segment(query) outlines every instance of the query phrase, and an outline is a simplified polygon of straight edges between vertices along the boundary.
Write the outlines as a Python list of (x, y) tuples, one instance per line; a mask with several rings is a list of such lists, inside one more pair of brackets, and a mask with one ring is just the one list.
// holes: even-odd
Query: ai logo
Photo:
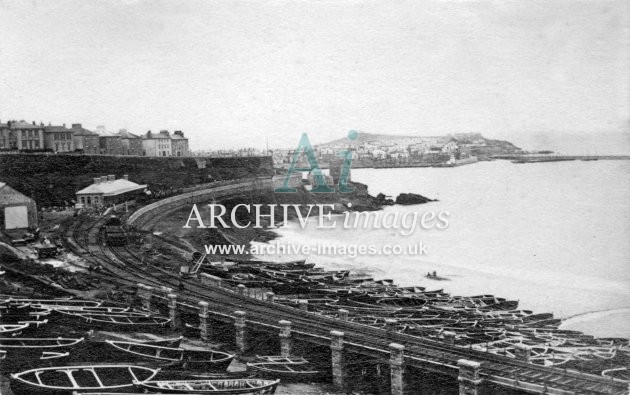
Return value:
[[(289, 188), (288, 184), (292, 173), (308, 171), (313, 175), (314, 180), (317, 185), (311, 192), (318, 193), (334, 193), (335, 189), (328, 186), (322, 172), (313, 149), (306, 133), (304, 133), (301, 138), (293, 157), (282, 187), (274, 189), (276, 193), (292, 193), (296, 192), (296, 188)], [(352, 152), (345, 150), (336, 153), (336, 156), (341, 157), (343, 160), (338, 183), (338, 191), (344, 193), (348, 193), (354, 190), (347, 185), (352, 161)], [(310, 167), (296, 167), (299, 156), (303, 151)], [(348, 131), (348, 139), (352, 141), (358, 139), (358, 132), (354, 130)]]

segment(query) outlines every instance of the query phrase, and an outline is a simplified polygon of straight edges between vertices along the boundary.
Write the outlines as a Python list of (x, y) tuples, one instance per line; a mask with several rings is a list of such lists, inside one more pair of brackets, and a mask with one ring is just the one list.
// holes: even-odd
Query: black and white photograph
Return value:
[(0, 0), (0, 395), (62, 394), (445, 395), (630, 394), (630, 1), (619, 0)]

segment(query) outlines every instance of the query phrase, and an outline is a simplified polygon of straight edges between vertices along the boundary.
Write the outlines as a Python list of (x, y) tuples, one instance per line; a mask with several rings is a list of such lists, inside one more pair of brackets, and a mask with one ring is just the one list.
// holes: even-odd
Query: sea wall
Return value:
[(214, 158), (210, 157), (155, 157), (55, 154), (0, 154), (0, 180), (35, 200), (40, 207), (60, 206), (73, 201), (77, 191), (91, 184), (94, 177), (112, 174), (119, 178), (126, 174), (131, 181), (141, 184), (147, 184), (150, 190), (158, 194), (163, 193), (168, 194), (173, 191), (199, 184), (220, 180), (228, 180), (257, 177), (268, 177), (274, 174), (271, 157)]

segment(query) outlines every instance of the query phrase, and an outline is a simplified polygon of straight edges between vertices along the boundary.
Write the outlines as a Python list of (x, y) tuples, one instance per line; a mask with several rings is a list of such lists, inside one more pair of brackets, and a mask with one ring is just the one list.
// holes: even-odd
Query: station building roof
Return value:
[(146, 189), (148, 185), (142, 185), (123, 179), (111, 180), (106, 180), (95, 182), (89, 186), (77, 192), (76, 195), (90, 195), (113, 196), (129, 192), (138, 191), (142, 191)]

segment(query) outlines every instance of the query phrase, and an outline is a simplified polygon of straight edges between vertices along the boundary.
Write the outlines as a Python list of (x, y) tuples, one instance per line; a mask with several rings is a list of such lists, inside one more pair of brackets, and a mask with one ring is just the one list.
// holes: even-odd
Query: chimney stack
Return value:
[(107, 176), (101, 176), (100, 179), (101, 177), (101, 182), (107, 182)]
[(107, 178), (108, 181), (114, 181), (115, 179), (115, 175), (108, 175)]
[(126, 180), (128, 180), (128, 176), (126, 173), (124, 176), (123, 174), (123, 179)]
[(78, 123), (76, 124), (72, 124), (72, 129), (80, 129), (82, 128), (82, 124)]
[(94, 184), (100, 184), (101, 180), (101, 178), (99, 177), (95, 177), (93, 178)]

